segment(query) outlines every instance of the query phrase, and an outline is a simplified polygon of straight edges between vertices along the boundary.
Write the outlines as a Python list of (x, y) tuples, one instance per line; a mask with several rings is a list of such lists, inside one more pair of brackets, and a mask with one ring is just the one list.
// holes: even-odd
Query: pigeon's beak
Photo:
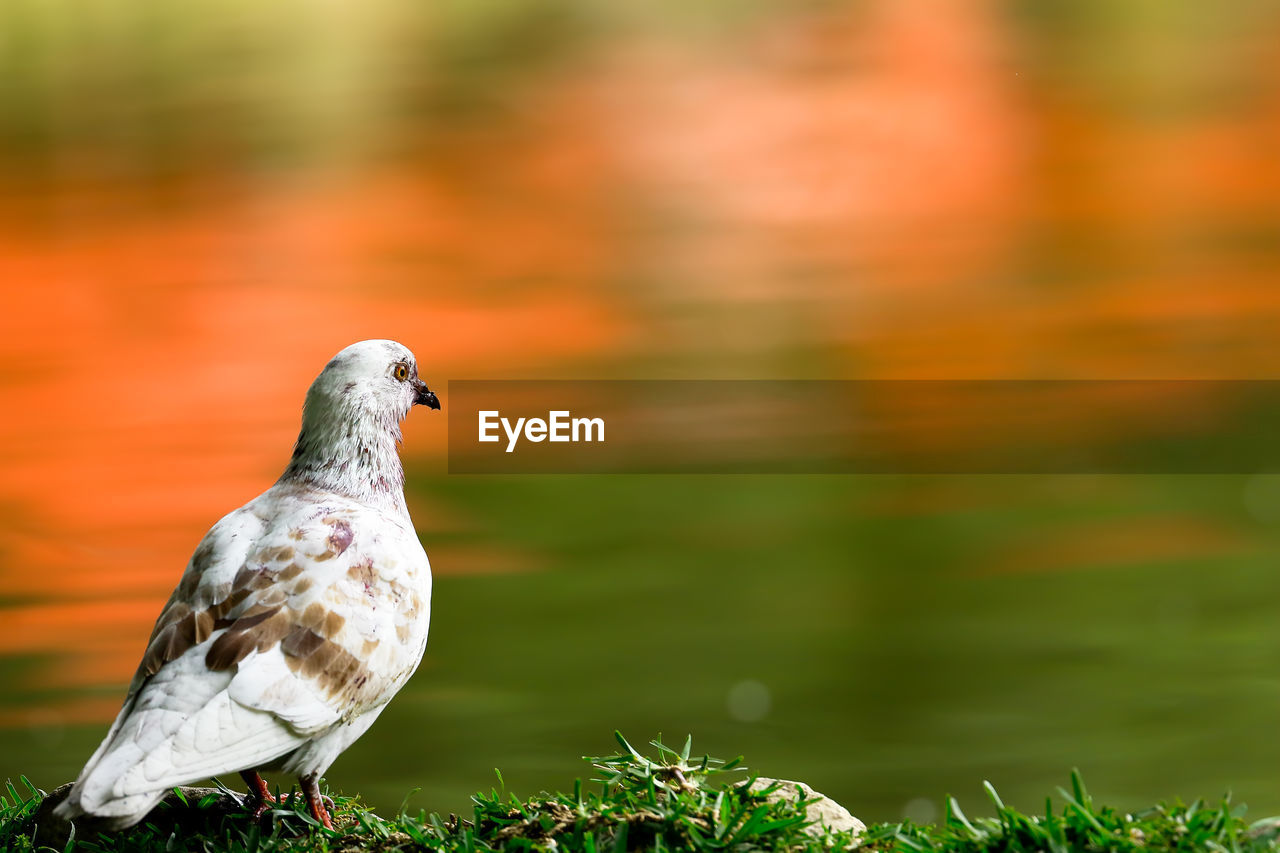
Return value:
[(414, 379), (415, 396), (414, 403), (418, 405), (425, 405), (432, 409), (437, 410), (441, 408), (439, 401), (435, 393), (431, 391), (423, 381), (419, 379)]

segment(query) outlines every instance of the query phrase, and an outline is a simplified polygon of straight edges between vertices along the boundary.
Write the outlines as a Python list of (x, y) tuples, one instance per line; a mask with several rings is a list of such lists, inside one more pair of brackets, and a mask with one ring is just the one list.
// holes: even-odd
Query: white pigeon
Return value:
[(275, 769), (298, 775), (313, 817), (332, 827), (316, 782), (341, 752), (366, 731), (419, 665), (427, 640), (431, 583), (429, 562), (410, 519), (403, 494), (404, 473), (398, 454), (401, 421), (416, 403), (439, 409), (438, 400), (419, 377), (413, 353), (395, 341), (373, 340), (353, 344), (335, 355), (309, 389), (294, 454), (281, 478), (262, 495), (221, 519), (203, 538), (161, 614), (118, 717), (56, 813), (68, 819), (90, 814), (112, 829), (135, 825), (173, 788), (215, 775), (242, 772), (260, 816), (271, 799), (258, 770)]

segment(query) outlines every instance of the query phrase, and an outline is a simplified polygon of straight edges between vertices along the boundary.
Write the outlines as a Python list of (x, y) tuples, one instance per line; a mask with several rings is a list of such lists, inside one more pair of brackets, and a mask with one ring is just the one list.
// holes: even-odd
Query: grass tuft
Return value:
[(1027, 815), (1005, 804), (991, 783), (982, 783), (995, 811), (994, 817), (969, 818), (950, 797), (940, 824), (923, 826), (907, 822), (870, 825), (862, 838), (812, 825), (803, 800), (770, 797), (779, 785), (754, 790), (742, 761), (693, 756), (690, 738), (678, 750), (654, 739), (652, 755), (645, 755), (617, 733), (620, 753), (585, 759), (594, 771), (588, 783), (577, 780), (569, 793), (520, 798), (507, 792), (499, 771), (498, 787), (474, 794), (472, 816), (399, 813), (394, 819), (381, 818), (352, 797), (333, 796), (336, 829), (328, 832), (307, 815), (300, 796), (289, 799), (258, 824), (221, 794), (171, 798), (138, 827), (119, 833), (74, 837), (53, 848), (38, 848), (33, 842), (37, 809), (45, 796), (24, 777), (0, 794), (0, 850), (111, 853), (188, 850), (212, 853), (344, 853), (397, 851), (575, 853), (627, 853), (631, 851), (719, 853), (844, 851), (855, 844), (868, 853), (1161, 853), (1169, 852), (1258, 853), (1276, 850), (1280, 820), (1244, 824), (1244, 807), (1224, 799), (1215, 804), (1161, 804), (1131, 815), (1094, 804), (1078, 772), (1072, 772), (1070, 790), (1058, 789), (1062, 804), (1056, 812), (1048, 800), (1043, 814)]
[(1056, 814), (1049, 800), (1043, 815), (1027, 815), (1005, 805), (989, 781), (983, 784), (996, 812), (994, 817), (968, 820), (953, 798), (948, 798), (945, 819), (938, 825), (921, 826), (908, 822), (870, 825), (859, 849), (874, 853), (881, 851), (972, 853), (1065, 853), (1076, 851), (1095, 853), (1162, 853), (1169, 851), (1209, 851), (1213, 853), (1259, 853), (1277, 850), (1276, 829), (1268, 819), (1249, 826), (1244, 821), (1245, 805), (1233, 805), (1227, 796), (1212, 807), (1197, 801), (1188, 807), (1177, 801), (1130, 814), (1094, 804), (1077, 770), (1071, 773), (1071, 790), (1057, 789), (1064, 804)]

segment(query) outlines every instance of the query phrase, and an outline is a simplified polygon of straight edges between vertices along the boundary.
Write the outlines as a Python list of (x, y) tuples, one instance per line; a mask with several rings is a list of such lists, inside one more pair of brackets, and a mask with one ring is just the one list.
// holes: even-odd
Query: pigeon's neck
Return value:
[(304, 410), (303, 424), (290, 461), (279, 482), (333, 492), (385, 510), (394, 510), (407, 517), (408, 513), (403, 494), (404, 474), (398, 451), (401, 434), (398, 418), (345, 406), (316, 405), (310, 398)]

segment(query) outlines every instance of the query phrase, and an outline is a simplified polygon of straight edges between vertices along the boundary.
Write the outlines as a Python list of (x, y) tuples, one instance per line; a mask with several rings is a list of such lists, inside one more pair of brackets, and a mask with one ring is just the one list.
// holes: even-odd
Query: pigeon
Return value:
[(401, 422), (416, 403), (439, 410), (438, 398), (419, 377), (414, 354), (396, 341), (371, 339), (344, 348), (326, 366), (307, 392), (300, 433), (285, 472), (268, 491), (218, 521), (200, 542), (157, 621), (119, 715), (55, 813), (68, 820), (88, 815), (110, 830), (137, 824), (172, 788), (217, 775), (239, 772), (247, 783), (256, 819), (274, 802), (259, 771), (277, 770), (297, 775), (312, 816), (329, 829), (333, 823), (318, 788), (318, 777), (368, 728), (418, 667), (427, 642), (431, 585), (429, 561), (409, 517), (403, 491), (404, 473), (398, 454)]

